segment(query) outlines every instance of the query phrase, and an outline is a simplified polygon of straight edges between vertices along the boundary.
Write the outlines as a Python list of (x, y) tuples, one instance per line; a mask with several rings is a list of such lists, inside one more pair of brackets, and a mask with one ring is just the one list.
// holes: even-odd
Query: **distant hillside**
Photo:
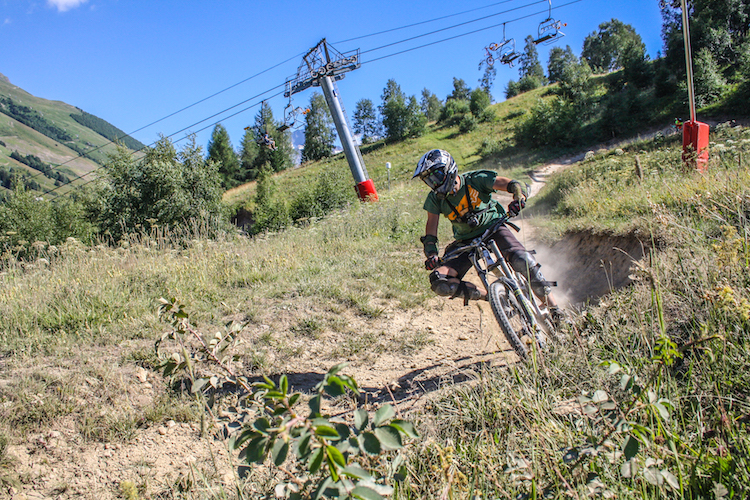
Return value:
[(53, 194), (61, 194), (70, 187), (66, 181), (70, 179), (72, 187), (80, 176), (85, 176), (84, 182), (92, 179), (94, 175), (86, 175), (102, 167), (109, 154), (115, 151), (115, 141), (132, 150), (144, 148), (142, 143), (127, 136), (124, 132), (104, 120), (66, 103), (38, 98), (11, 83), (5, 75), (0, 74), (0, 196), (3, 190), (12, 188), (15, 182), (23, 182), (27, 188), (43, 192), (55, 189)]

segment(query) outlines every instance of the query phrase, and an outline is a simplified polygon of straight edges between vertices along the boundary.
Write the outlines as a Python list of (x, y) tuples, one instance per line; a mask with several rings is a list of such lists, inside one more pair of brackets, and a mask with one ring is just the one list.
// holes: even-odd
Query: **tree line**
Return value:
[[(357, 101), (352, 118), (352, 129), (364, 145), (380, 139), (390, 142), (423, 135), (429, 122), (438, 122), (449, 126), (458, 125), (463, 133), (472, 130), (479, 122), (491, 120), (494, 116), (488, 107), (491, 102), (490, 90), (481, 86), (472, 90), (463, 79), (453, 78), (454, 89), (443, 101), (426, 88), (422, 90), (420, 99), (413, 95), (407, 95), (395, 80), (389, 79), (384, 87), (380, 103), (377, 107), (369, 98)], [(218, 165), (223, 187), (229, 189), (242, 183), (258, 179), (264, 171), (277, 172), (295, 165), (295, 153), (291, 144), (290, 123), (275, 119), (269, 104), (263, 102), (253, 125), (247, 127), (241, 141), (239, 150), (235, 151), (226, 128), (221, 123), (215, 126), (207, 148), (209, 159)], [(333, 155), (337, 136), (336, 129), (324, 96), (314, 91), (303, 116), (298, 116), (294, 126), (304, 125), (304, 144), (299, 157), (300, 162), (316, 161)], [(266, 133), (275, 146), (275, 150), (268, 146), (263, 139)]]
[[(515, 132), (515, 143), (522, 146), (535, 147), (557, 144), (572, 145), (604, 140), (637, 132), (641, 127), (658, 124), (654, 120), (662, 120), (653, 110), (665, 110), (677, 117), (687, 118), (687, 86), (680, 0), (665, 2), (662, 13), (664, 50), (655, 60), (650, 60), (644, 43), (633, 27), (616, 19), (603, 23), (584, 40), (580, 56), (576, 56), (570, 46), (550, 49), (546, 76), (531, 36), (527, 37), (519, 61), (519, 80), (510, 80), (505, 87), (505, 97), (509, 98), (546, 85), (557, 84), (553, 90), (554, 98), (539, 101), (526, 113), (527, 117)], [(693, 59), (695, 102), (699, 109), (727, 99), (724, 109), (747, 114), (750, 110), (750, 40), (747, 35), (750, 18), (750, 3), (746, 0), (698, 0), (689, 3)], [(608, 92), (597, 92), (592, 78), (595, 74), (606, 75), (603, 81)], [(492, 77), (491, 68), (485, 68), (485, 79)]]

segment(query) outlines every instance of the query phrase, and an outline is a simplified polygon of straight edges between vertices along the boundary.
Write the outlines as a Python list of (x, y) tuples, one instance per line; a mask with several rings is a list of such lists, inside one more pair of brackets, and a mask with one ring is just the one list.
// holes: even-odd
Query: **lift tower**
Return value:
[(321, 86), (340, 139), (355, 182), (355, 186), (359, 199), (363, 201), (377, 201), (378, 197), (373, 181), (369, 178), (360, 152), (354, 142), (338, 93), (335, 81), (344, 78), (346, 72), (351, 71), (360, 67), (359, 49), (342, 54), (329, 45), (324, 38), (304, 56), (296, 74), (288, 78), (284, 97), (290, 97), (294, 94), (303, 91), (312, 86)]

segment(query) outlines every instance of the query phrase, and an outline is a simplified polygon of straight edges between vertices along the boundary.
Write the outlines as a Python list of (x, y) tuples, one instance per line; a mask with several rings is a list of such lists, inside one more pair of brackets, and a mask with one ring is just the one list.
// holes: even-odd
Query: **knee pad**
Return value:
[(528, 277), (533, 292), (539, 297), (544, 297), (551, 292), (551, 287), (545, 279), (540, 270), (541, 265), (537, 263), (532, 254), (528, 252), (523, 252), (513, 256), (510, 263), (512, 268), (523, 275)]
[(431, 288), (438, 296), (446, 296), (452, 298), (463, 296), (465, 304), (470, 300), (479, 300), (481, 297), (481, 293), (477, 287), (471, 283), (464, 281), (457, 281), (457, 278), (453, 278), (443, 274), (433, 271), (430, 275)]
[(432, 290), (438, 295), (452, 297), (456, 295), (459, 290), (460, 282), (444, 274), (442, 274), (434, 270), (429, 276)]

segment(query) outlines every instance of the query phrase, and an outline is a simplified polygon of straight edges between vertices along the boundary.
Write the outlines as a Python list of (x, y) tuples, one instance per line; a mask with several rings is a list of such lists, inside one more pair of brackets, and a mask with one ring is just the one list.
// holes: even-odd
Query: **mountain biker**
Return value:
[[(465, 303), (469, 300), (487, 300), (487, 292), (462, 279), (472, 266), (467, 252), (445, 262), (441, 262), (438, 256), (438, 227), (441, 214), (448, 218), (452, 224), (455, 241), (446, 248), (444, 254), (480, 235), (506, 213), (503, 207), (490, 196), (496, 191), (506, 191), (513, 194), (513, 201), (509, 206), (509, 212), (516, 216), (524, 206), (527, 196), (524, 185), (518, 181), (499, 176), (494, 171), (481, 170), (458, 174), (456, 163), (448, 151), (434, 149), (424, 154), (417, 165), (413, 178), (419, 177), (431, 190), (422, 206), (428, 212), (425, 234), (421, 239), (424, 247), (426, 269), (432, 271), (429, 278), (432, 290), (438, 295), (452, 298), (463, 296)], [(563, 314), (550, 292), (550, 286), (540, 271), (540, 265), (504, 224), (492, 237), (506, 260), (514, 270), (528, 276), (532, 291), (548, 308), (553, 322), (560, 323), (563, 319)]]

